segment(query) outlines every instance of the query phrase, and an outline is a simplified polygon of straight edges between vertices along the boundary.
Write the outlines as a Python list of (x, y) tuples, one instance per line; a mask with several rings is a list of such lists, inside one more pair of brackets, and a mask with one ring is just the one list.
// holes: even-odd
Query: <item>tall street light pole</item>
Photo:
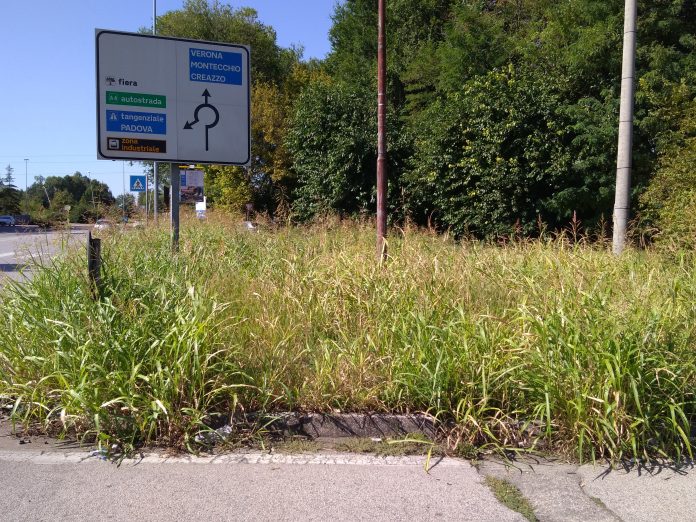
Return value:
[(387, 104), (386, 91), (386, 0), (379, 0), (378, 7), (378, 125), (377, 190), (377, 253), (379, 261), (386, 260), (387, 250), (386, 236), (387, 232), (387, 214), (386, 210), (387, 184), (387, 154), (386, 121)]
[(25, 165), (25, 197), (27, 196), (28, 190), (28, 163), (29, 159), (27, 158), (24, 159)]
[(626, 0), (625, 7), (624, 41), (623, 54), (620, 117), (617, 166), (615, 205), (614, 208), (613, 251), (615, 255), (621, 254), (625, 247), (630, 207), (631, 177), (632, 162), (635, 77), (636, 33), (637, 21), (637, 0)]

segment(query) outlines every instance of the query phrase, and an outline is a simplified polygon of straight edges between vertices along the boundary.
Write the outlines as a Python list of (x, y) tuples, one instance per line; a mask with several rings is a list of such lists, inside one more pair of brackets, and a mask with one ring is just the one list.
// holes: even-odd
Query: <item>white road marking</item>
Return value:
[[(191, 455), (168, 457), (155, 454), (145, 454), (144, 458), (125, 459), (122, 463), (135, 465), (140, 464), (216, 464), (239, 465), (246, 464), (269, 465), (333, 465), (372, 466), (415, 466), (424, 467), (428, 458), (419, 456), (380, 456), (349, 454), (312, 454), (294, 455), (259, 453), (250, 453), (219, 455), (198, 457)], [(29, 462), (35, 464), (59, 464), (89, 462), (98, 462), (103, 460), (96, 451), (43, 452), (25, 451), (0, 451), (0, 461), (23, 462)], [(429, 465), (438, 467), (471, 466), (467, 461), (451, 458), (431, 458)]]

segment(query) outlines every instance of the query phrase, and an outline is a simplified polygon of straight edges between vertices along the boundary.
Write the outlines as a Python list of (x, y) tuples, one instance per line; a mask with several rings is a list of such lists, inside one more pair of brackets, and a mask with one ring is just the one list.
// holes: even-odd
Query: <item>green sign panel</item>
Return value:
[(166, 96), (148, 94), (106, 91), (106, 104), (119, 105), (136, 106), (154, 108), (166, 108)]

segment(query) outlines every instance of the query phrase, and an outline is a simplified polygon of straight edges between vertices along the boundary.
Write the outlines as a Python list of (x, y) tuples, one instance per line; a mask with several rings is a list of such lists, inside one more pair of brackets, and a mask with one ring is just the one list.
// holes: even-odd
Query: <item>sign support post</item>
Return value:
[(153, 216), (154, 224), (157, 225), (158, 221), (158, 184), (159, 186), (158, 177), (158, 162), (154, 162), (153, 173), (153, 185), (154, 183), (153, 192), (154, 193), (153, 200)]
[(148, 181), (146, 177), (145, 192), (145, 223), (147, 226), (149, 219), (149, 179)]
[(179, 210), (180, 188), (180, 171), (179, 164), (171, 163), (171, 170), (170, 212), (172, 249), (174, 253), (178, 252), (179, 246), (180, 214)]
[[(158, 163), (156, 160), (153, 164), (153, 181), (154, 187), (153, 216), (154, 224), (157, 225), (158, 223), (158, 195), (159, 191), (158, 168)], [(156, 0), (153, 0), (153, 27), (152, 31), (153, 35), (157, 35), (157, 4)]]

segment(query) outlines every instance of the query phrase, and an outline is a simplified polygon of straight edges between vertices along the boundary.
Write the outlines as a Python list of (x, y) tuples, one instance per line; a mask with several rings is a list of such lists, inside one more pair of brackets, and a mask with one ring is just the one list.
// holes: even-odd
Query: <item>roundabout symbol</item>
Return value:
[(208, 100), (211, 96), (207, 88), (202, 95), (204, 98), (205, 102), (197, 106), (194, 112), (194, 121), (185, 123), (184, 129), (189, 130), (193, 129), (194, 125), (200, 122), (199, 117), (199, 112), (205, 108), (212, 110), (215, 119), (210, 123), (205, 124), (205, 150), (209, 151), (209, 130), (215, 127), (219, 122), (220, 116), (217, 108), (208, 102)]

